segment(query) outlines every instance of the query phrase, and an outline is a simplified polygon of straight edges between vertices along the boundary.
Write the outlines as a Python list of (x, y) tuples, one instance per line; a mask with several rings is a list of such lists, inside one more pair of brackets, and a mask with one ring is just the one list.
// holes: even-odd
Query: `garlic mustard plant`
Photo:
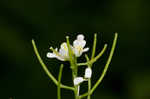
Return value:
[[(92, 67), (95, 62), (103, 55), (106, 50), (107, 46), (107, 44), (105, 44), (101, 52), (97, 55), (95, 55), (97, 38), (97, 34), (94, 35), (93, 45), (91, 57), (89, 58), (90, 57), (86, 54), (85, 53), (86, 62), (80, 63), (77, 62), (77, 58), (79, 58), (84, 52), (88, 52), (90, 48), (86, 47), (86, 41), (83, 39), (85, 38), (83, 34), (80, 34), (76, 36), (78, 37), (74, 40), (72, 45), (71, 45), (69, 40), (69, 36), (66, 36), (66, 42), (63, 42), (60, 46), (59, 51), (58, 48), (53, 49), (53, 47), (50, 47), (51, 52), (49, 52), (45, 55), (49, 58), (55, 58), (61, 61), (69, 61), (70, 63), (70, 68), (72, 71), (72, 86), (69, 86), (62, 84), (61, 80), (62, 76), (63, 68), (64, 67), (62, 63), (60, 66), (60, 68), (57, 80), (48, 69), (41, 58), (36, 46), (34, 40), (32, 40), (32, 43), (34, 51), (42, 67), (51, 80), (52, 80), (57, 87), (57, 99), (61, 99), (61, 90), (62, 88), (68, 90), (70, 90), (74, 92), (74, 99), (81, 99), (87, 97), (87, 99), (91, 99), (92, 94), (101, 82), (103, 79), (108, 69), (110, 63), (116, 46), (118, 34), (116, 32), (115, 35), (110, 53), (106, 62), (106, 64), (103, 71), (101, 75), (97, 81), (94, 85), (91, 84), (92, 74)], [(80, 94), (80, 87), (83, 82), (84, 82), (87, 81), (88, 83), (88, 89), (86, 93)], [(77, 76), (79, 75), (78, 70), (81, 66), (86, 66), (84, 76)]]

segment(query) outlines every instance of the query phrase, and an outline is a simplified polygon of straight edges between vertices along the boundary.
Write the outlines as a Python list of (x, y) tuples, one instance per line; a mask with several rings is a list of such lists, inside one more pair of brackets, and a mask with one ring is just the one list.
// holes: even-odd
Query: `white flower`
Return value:
[(57, 48), (54, 50), (57, 52), (50, 53), (52, 52), (48, 52), (47, 55), (48, 58), (57, 58), (59, 60), (64, 61), (69, 60), (69, 56), (67, 44), (65, 41), (64, 43), (62, 43), (60, 47), (59, 51), (59, 53)]
[(80, 57), (81, 56), (83, 52), (86, 52), (90, 49), (88, 48), (84, 48), (86, 44), (86, 41), (84, 39), (84, 35), (80, 34), (76, 37), (78, 38), (73, 42), (73, 51), (76, 57)]
[(85, 72), (85, 76), (83, 77), (87, 78), (91, 78), (92, 74), (92, 70), (89, 66), (88, 68), (86, 68)]
[(74, 79), (74, 85), (77, 85), (83, 82), (84, 81), (83, 77), (77, 77), (75, 78)]
[[(80, 57), (84, 51), (85, 52), (86, 52), (90, 49), (88, 48), (84, 48), (86, 44), (86, 40), (85, 42), (84, 37), (81, 33), (80, 35), (78, 35), (76, 40), (73, 42), (73, 47), (71, 44), (70, 46), (73, 53), (76, 57)], [(69, 53), (67, 45), (67, 43), (65, 42), (61, 44), (59, 51), (58, 51), (57, 47), (54, 52), (53, 50), (53, 53), (49, 52), (47, 53), (47, 57), (50, 58), (57, 58), (59, 60), (64, 61), (68, 61), (69, 59)]]

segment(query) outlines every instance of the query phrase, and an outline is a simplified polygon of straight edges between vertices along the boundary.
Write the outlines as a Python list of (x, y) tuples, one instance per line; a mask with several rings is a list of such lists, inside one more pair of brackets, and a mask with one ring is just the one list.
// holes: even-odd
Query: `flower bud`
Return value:
[(83, 82), (84, 81), (83, 77), (76, 77), (74, 80), (74, 85), (77, 85)]
[(87, 68), (86, 68), (85, 72), (85, 76), (83, 77), (87, 78), (91, 78), (92, 73), (92, 69), (89, 67)]

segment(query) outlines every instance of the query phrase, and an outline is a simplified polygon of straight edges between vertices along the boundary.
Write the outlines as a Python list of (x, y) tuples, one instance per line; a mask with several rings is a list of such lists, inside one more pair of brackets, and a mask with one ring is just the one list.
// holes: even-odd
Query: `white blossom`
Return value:
[[(71, 50), (76, 57), (80, 57), (84, 51), (85, 52), (86, 52), (90, 49), (88, 48), (84, 48), (86, 44), (86, 41), (84, 39), (84, 35), (80, 34), (78, 35), (76, 40), (74, 40), (73, 45), (74, 46), (70, 45), (71, 49)], [(68, 61), (69, 59), (69, 51), (68, 50), (67, 43), (65, 42), (61, 44), (59, 51), (58, 52), (58, 48), (56, 48), (54, 52), (50, 53), (52, 52), (48, 52), (47, 55), (48, 58), (57, 58), (59, 60), (64, 61)]]
[(78, 77), (74, 78), (74, 85), (78, 85), (84, 81), (83, 77)]
[(58, 53), (52, 52), (54, 53), (49, 52), (47, 53), (47, 57), (50, 58), (57, 58), (59, 60), (64, 61), (69, 60), (69, 56), (67, 44), (66, 42), (62, 43), (60, 47), (59, 51), (59, 53), (57, 48), (54, 50)]
[(83, 77), (87, 78), (91, 78), (92, 74), (92, 69), (89, 67), (85, 69), (85, 76)]
[(90, 49), (88, 48), (84, 48), (86, 44), (86, 41), (84, 39), (84, 35), (80, 34), (76, 37), (78, 38), (73, 42), (73, 51), (76, 57), (80, 57), (81, 56), (83, 52), (86, 52)]

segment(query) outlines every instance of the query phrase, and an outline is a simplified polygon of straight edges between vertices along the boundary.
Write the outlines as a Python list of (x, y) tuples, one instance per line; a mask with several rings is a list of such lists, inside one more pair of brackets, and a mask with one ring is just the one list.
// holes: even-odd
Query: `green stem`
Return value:
[[(69, 36), (66, 37), (67, 44), (69, 55), (70, 62), (72, 71), (72, 81), (74, 81), (74, 80), (77, 76), (77, 71), (78, 73), (77, 69), (78, 70), (77, 64), (77, 60), (75, 56), (74, 57), (71, 47), (70, 49), (70, 45)], [(78, 91), (77, 85), (76, 87), (74, 84), (74, 93), (75, 99), (79, 99), (79, 96), (77, 95)]]
[(71, 66), (71, 68), (75, 68), (74, 65), (74, 60), (73, 57), (74, 59), (73, 55), (74, 57), (72, 50), (70, 46), (69, 36), (66, 36), (67, 45), (68, 49), (69, 59)]
[[(56, 79), (51, 73), (48, 69), (46, 65), (44, 63), (40, 56), (35, 43), (33, 39), (32, 42), (32, 43), (34, 51), (42, 67), (51, 80), (55, 83), (56, 87), (58, 85), (58, 81)], [(62, 88), (74, 91), (74, 89), (75, 88), (71, 87), (61, 84), (61, 88)]]
[(58, 82), (55, 78), (49, 71), (41, 58), (36, 47), (34, 40), (32, 40), (32, 44), (36, 55), (41, 65), (46, 73), (52, 80), (57, 86), (58, 84)]
[(92, 52), (91, 59), (93, 59), (95, 55), (96, 48), (97, 38), (97, 34), (95, 32), (94, 37), (94, 39)]
[(88, 96), (89, 93), (87, 93), (89, 92), (85, 93), (81, 95), (80, 94), (80, 99), (84, 98), (84, 97)]
[(74, 94), (75, 99), (79, 99), (78, 92), (78, 86), (73, 86), (75, 87)]
[(91, 92), (91, 79), (88, 79), (88, 95), (87, 99), (90, 99), (91, 97), (90, 90)]
[[(91, 61), (95, 56), (96, 46), (97, 38), (97, 34), (95, 32), (94, 37), (94, 39), (92, 52)], [(91, 89), (91, 79), (92, 78), (88, 79), (88, 94), (87, 99), (91, 99), (91, 93), (90, 95)], [(89, 67), (92, 67), (92, 64), (89, 64)], [(86, 58), (88, 62), (89, 60), (88, 56), (87, 58)]]
[[(97, 34), (95, 32), (94, 37), (94, 39), (92, 51), (91, 60), (95, 57), (96, 46), (97, 40)], [(88, 79), (88, 94), (87, 99), (91, 99), (91, 93), (90, 95), (91, 87), (91, 79), (92, 78)], [(88, 62), (89, 60), (88, 56), (87, 55), (86, 58)], [(92, 67), (92, 63), (91, 65), (90, 63), (88, 67)]]
[[(95, 55), (96, 48), (97, 38), (97, 34), (95, 32), (94, 37), (94, 39), (92, 51), (91, 60), (94, 59)], [(92, 78), (88, 79), (88, 94), (87, 99), (90, 99), (91, 97), (90, 90), (91, 92), (91, 79)], [(89, 59), (87, 55), (85, 55), (87, 62), (89, 62)], [(91, 68), (93, 63), (89, 64), (88, 63), (88, 67), (90, 67)], [(104, 52), (103, 50), (102, 52)], [(102, 55), (102, 54), (101, 53), (101, 55)]]
[(118, 34), (116, 32), (115, 35), (113, 43), (110, 54), (107, 61), (104, 69), (101, 76), (100, 77), (96, 83), (91, 90), (91, 94), (92, 94), (101, 82), (103, 79), (108, 69), (110, 63), (112, 59), (112, 55), (113, 56), (116, 45), (117, 41)]
[(63, 64), (61, 64), (58, 77), (58, 81), (57, 92), (57, 99), (61, 99), (61, 87), (60, 84), (61, 86), (61, 81), (63, 68)]
[(79, 63), (76, 65), (81, 66), (91, 64), (92, 64), (98, 60), (104, 53), (107, 47), (107, 44), (105, 44), (102, 50), (96, 57), (89, 61), (85, 63)]
[(75, 89), (72, 87), (61, 84), (61, 88), (62, 88), (74, 91)]
[[(91, 92), (91, 78), (89, 78), (88, 81), (88, 94), (87, 99), (90, 99), (91, 97), (90, 90)], [(88, 58), (87, 54), (85, 54), (85, 57), (88, 62), (89, 60), (89, 56)], [(91, 68), (92, 66), (92, 64), (88, 64), (88, 67)]]
[[(107, 61), (104, 69), (101, 76), (100, 77), (96, 83), (93, 87), (90, 92), (90, 94), (92, 94), (101, 82), (103, 79), (106, 73), (112, 58), (112, 56), (113, 56), (116, 45), (117, 41), (118, 35), (116, 32), (115, 35), (112, 46), (110, 54)], [(80, 98), (82, 98), (88, 96), (88, 93), (85, 93), (81, 95)]]

